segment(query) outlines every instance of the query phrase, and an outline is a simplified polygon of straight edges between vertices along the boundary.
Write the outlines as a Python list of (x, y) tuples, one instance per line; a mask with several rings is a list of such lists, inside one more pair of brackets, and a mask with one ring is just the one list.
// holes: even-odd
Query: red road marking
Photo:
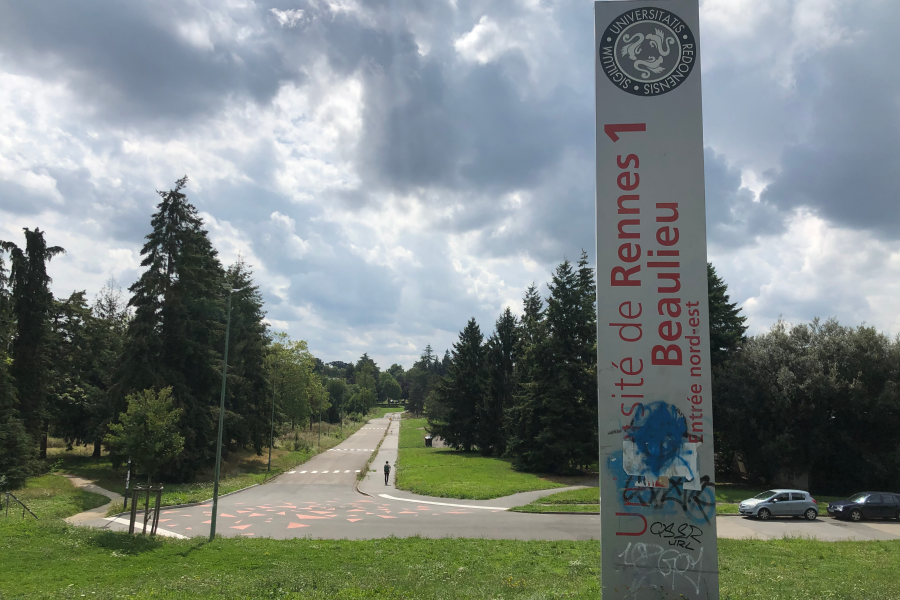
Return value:
[(291, 529), (301, 527), (308, 527), (309, 525), (292, 522), (288, 524), (288, 529)]
[(378, 515), (379, 517), (384, 518), (388, 518), (390, 519), (397, 518), (397, 517), (385, 515)]
[(223, 517), (236, 518), (236, 516), (224, 513), (222, 513), (218, 516)]
[(252, 525), (248, 524), (246, 525), (240, 525), (229, 527), (231, 528), (238, 529), (242, 530), (247, 528), (251, 526)]
[(287, 514), (285, 513), (287, 512), (283, 511), (276, 514), (283, 516)]
[(362, 520), (360, 519), (346, 519), (351, 522), (356, 522)]
[[(249, 517), (264, 516), (266, 516), (262, 513), (253, 513), (249, 515)], [(281, 513), (279, 514), (283, 514), (285, 513)]]

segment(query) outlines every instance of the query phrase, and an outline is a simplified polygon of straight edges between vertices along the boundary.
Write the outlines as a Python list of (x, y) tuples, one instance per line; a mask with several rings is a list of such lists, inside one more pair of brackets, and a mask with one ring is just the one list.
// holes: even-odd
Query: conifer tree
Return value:
[(713, 370), (722, 366), (733, 353), (739, 349), (747, 329), (746, 323), (746, 317), (741, 315), (736, 303), (731, 303), (725, 282), (718, 276), (712, 263), (707, 263), (710, 334), (710, 357)]
[(49, 288), (51, 280), (47, 273), (46, 265), (54, 256), (66, 252), (61, 246), (47, 247), (43, 231), (24, 228), (26, 243), (24, 252), (10, 241), (0, 242), (0, 249), (10, 254), (13, 310), (16, 326), (15, 333), (12, 343), (12, 362), (11, 372), (18, 393), (19, 411), (29, 435), (40, 443), (39, 458), (46, 458), (48, 417), (46, 403), (48, 375), (47, 371), (48, 363), (46, 356), (49, 318), (53, 305), (53, 297)]
[(486, 394), (487, 388), (483, 335), (473, 317), (460, 334), (458, 342), (453, 345), (452, 358), (447, 376), (439, 381), (435, 389), (435, 399), (444, 408), (435, 420), (428, 420), (433, 432), (439, 436), (449, 445), (469, 452), (478, 442), (478, 407)]
[(515, 379), (517, 384), (513, 396), (512, 405), (505, 415), (505, 423), (507, 452), (510, 456), (517, 457), (530, 445), (537, 433), (538, 422), (534, 417), (533, 395), (530, 393), (534, 386), (534, 376), (536, 368), (536, 350), (546, 336), (543, 301), (534, 282), (527, 290), (523, 300), (523, 313), (520, 320), (517, 334)]
[(486, 372), (488, 384), (487, 391), (478, 406), (477, 415), (477, 444), (482, 454), (489, 455), (495, 453), (502, 456), (506, 448), (506, 439), (504, 433), (504, 424), (506, 412), (512, 407), (516, 386), (515, 372), (516, 364), (516, 350), (518, 343), (518, 323), (508, 306), (496, 323), (495, 331), (488, 340), (485, 349)]
[(9, 371), (9, 356), (7, 350), (11, 343), (14, 326), (12, 312), (12, 303), (7, 272), (1, 255), (0, 258), (0, 492), (19, 488), (34, 469), (34, 440), (29, 436), (19, 415), (16, 393)]
[(579, 467), (590, 463), (596, 453), (596, 431), (592, 417), (592, 406), (596, 404), (596, 393), (591, 394), (591, 378), (596, 379), (595, 362), (589, 359), (593, 346), (584, 326), (585, 285), (579, 272), (574, 270), (570, 262), (566, 260), (557, 267), (552, 280), (545, 318), (546, 336), (534, 344), (531, 380), (525, 389), (522, 400), (527, 439), (518, 439), (515, 449), (518, 464), (527, 470), (546, 472), (571, 472)]
[[(181, 409), (178, 426), (184, 439), (184, 450), (162, 471), (172, 480), (189, 480), (201, 468), (211, 463), (215, 455), (218, 395), (224, 338), (225, 312), (224, 272), (195, 208), (182, 191), (187, 184), (187, 177), (182, 177), (170, 191), (158, 191), (161, 199), (151, 221), (152, 230), (141, 252), (144, 271), (138, 281), (129, 288), (132, 294), (129, 305), (134, 308), (134, 316), (130, 322), (118, 378), (120, 396), (145, 390), (172, 387), (173, 406)], [(118, 412), (126, 412), (124, 401)]]
[(269, 342), (262, 297), (258, 287), (253, 283), (252, 272), (243, 259), (239, 257), (237, 262), (228, 269), (225, 276), (227, 284), (238, 291), (232, 293), (231, 331), (229, 338), (229, 369), (226, 399), (226, 426), (223, 439), (240, 448), (252, 446), (258, 455), (262, 453), (262, 448), (268, 445), (271, 414), (271, 391), (266, 375), (265, 363)]
[(447, 349), (440, 363), (440, 375), (442, 376), (446, 375), (449, 371), (449, 366), (452, 360), (449, 350)]

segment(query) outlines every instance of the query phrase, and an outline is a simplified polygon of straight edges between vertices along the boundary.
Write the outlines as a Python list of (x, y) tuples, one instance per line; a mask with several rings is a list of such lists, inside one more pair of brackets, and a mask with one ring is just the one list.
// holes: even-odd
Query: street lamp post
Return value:
[(220, 407), (216, 453), (214, 493), (211, 518), (210, 541), (214, 541), (216, 530), (217, 507), (220, 475), (224, 419), (224, 409), (229, 341), (232, 298), (232, 293), (240, 290), (229, 288), (225, 345), (222, 373), (222, 383), (220, 401)]
[(273, 368), (273, 393), (271, 417), (271, 426), (270, 441), (267, 471), (269, 474), (271, 465), (272, 448), (274, 443), (274, 422), (275, 410), (276, 392), (277, 366)]

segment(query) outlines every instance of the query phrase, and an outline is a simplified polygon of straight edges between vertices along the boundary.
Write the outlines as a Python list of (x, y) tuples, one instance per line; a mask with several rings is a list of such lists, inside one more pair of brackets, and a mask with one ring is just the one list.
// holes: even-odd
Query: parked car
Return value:
[(887, 492), (860, 492), (845, 500), (830, 502), (827, 509), (827, 513), (835, 518), (859, 521), (863, 519), (886, 518), (895, 518), (900, 519), (900, 495)]
[(789, 516), (794, 517), (803, 517), (811, 521), (817, 518), (819, 511), (817, 502), (807, 491), (787, 489), (775, 489), (766, 491), (750, 499), (741, 502), (739, 506), (740, 514), (750, 517), (755, 517), (761, 520), (767, 520), (773, 517)]

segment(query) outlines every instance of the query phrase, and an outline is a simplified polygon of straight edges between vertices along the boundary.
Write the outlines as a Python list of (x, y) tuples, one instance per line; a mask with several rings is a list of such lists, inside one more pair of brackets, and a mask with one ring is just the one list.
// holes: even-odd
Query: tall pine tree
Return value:
[(439, 381), (435, 389), (435, 399), (443, 408), (438, 419), (429, 421), (432, 431), (452, 447), (469, 451), (478, 444), (478, 410), (487, 390), (487, 385), (483, 336), (473, 317), (460, 334), (458, 342), (453, 345), (452, 358), (447, 376)]
[(504, 424), (507, 411), (512, 407), (517, 385), (515, 376), (516, 364), (516, 350), (518, 343), (518, 323), (508, 306), (496, 323), (495, 331), (488, 340), (485, 350), (486, 372), (488, 383), (486, 393), (477, 407), (477, 444), (481, 452), (486, 455), (494, 454), (501, 455), (506, 451), (506, 440)]
[[(180, 433), (185, 439), (183, 452), (163, 471), (166, 477), (175, 480), (189, 480), (201, 468), (211, 463), (215, 454), (218, 397), (224, 336), (225, 312), (224, 272), (196, 210), (183, 192), (188, 180), (184, 176), (172, 190), (158, 192), (161, 198), (151, 222), (152, 230), (141, 252), (144, 271), (138, 281), (129, 288), (132, 293), (129, 305), (134, 308), (134, 318), (130, 321), (119, 374), (120, 395), (171, 386), (174, 406), (181, 409), (179, 424)], [(118, 412), (125, 412), (124, 403)]]
[(727, 292), (727, 284), (718, 276), (712, 263), (707, 263), (708, 283), (708, 297), (709, 307), (711, 366), (713, 370), (723, 365), (733, 353), (737, 351), (740, 347), (747, 329), (745, 316), (741, 315), (736, 303), (732, 303)]
[(49, 319), (53, 306), (53, 297), (49, 287), (51, 280), (47, 273), (46, 265), (54, 256), (66, 252), (61, 246), (48, 247), (40, 229), (31, 230), (24, 228), (26, 243), (24, 252), (13, 243), (6, 241), (0, 242), (0, 249), (9, 253), (11, 260), (11, 271), (13, 310), (16, 326), (12, 347), (13, 361), (11, 371), (18, 392), (19, 410), (29, 436), (40, 442), (39, 458), (46, 458), (48, 418), (46, 401), (48, 374), (47, 345), (49, 329)]
[(505, 425), (507, 449), (508, 454), (515, 457), (525, 451), (537, 434), (538, 422), (534, 415), (533, 395), (530, 393), (534, 387), (534, 377), (536, 369), (536, 354), (538, 346), (546, 338), (546, 330), (544, 318), (544, 304), (536, 286), (533, 282), (527, 290), (523, 300), (523, 313), (519, 323), (516, 350), (516, 386), (511, 407), (505, 415)]
[(9, 370), (10, 357), (7, 350), (11, 344), (14, 330), (12, 303), (7, 271), (0, 255), (0, 492), (19, 488), (34, 470), (34, 445), (33, 440), (26, 431), (23, 421), (19, 418), (18, 401)]
[(595, 362), (590, 356), (596, 349), (584, 323), (586, 298), (591, 288), (586, 285), (582, 265), (577, 272), (567, 259), (558, 266), (552, 280), (545, 318), (546, 335), (534, 344), (530, 379), (520, 399), (526, 437), (518, 439), (514, 450), (517, 463), (526, 470), (545, 472), (571, 472), (593, 461), (596, 451), (596, 429), (592, 417), (596, 400), (596, 379)]
[(229, 369), (226, 402), (226, 425), (224, 439), (230, 441), (235, 448), (253, 447), (257, 454), (261, 454), (263, 446), (267, 446), (270, 429), (271, 409), (271, 393), (265, 366), (269, 340), (262, 297), (258, 287), (253, 283), (252, 272), (243, 259), (239, 260), (226, 271), (226, 281), (232, 288), (240, 291), (233, 292), (229, 357)]

